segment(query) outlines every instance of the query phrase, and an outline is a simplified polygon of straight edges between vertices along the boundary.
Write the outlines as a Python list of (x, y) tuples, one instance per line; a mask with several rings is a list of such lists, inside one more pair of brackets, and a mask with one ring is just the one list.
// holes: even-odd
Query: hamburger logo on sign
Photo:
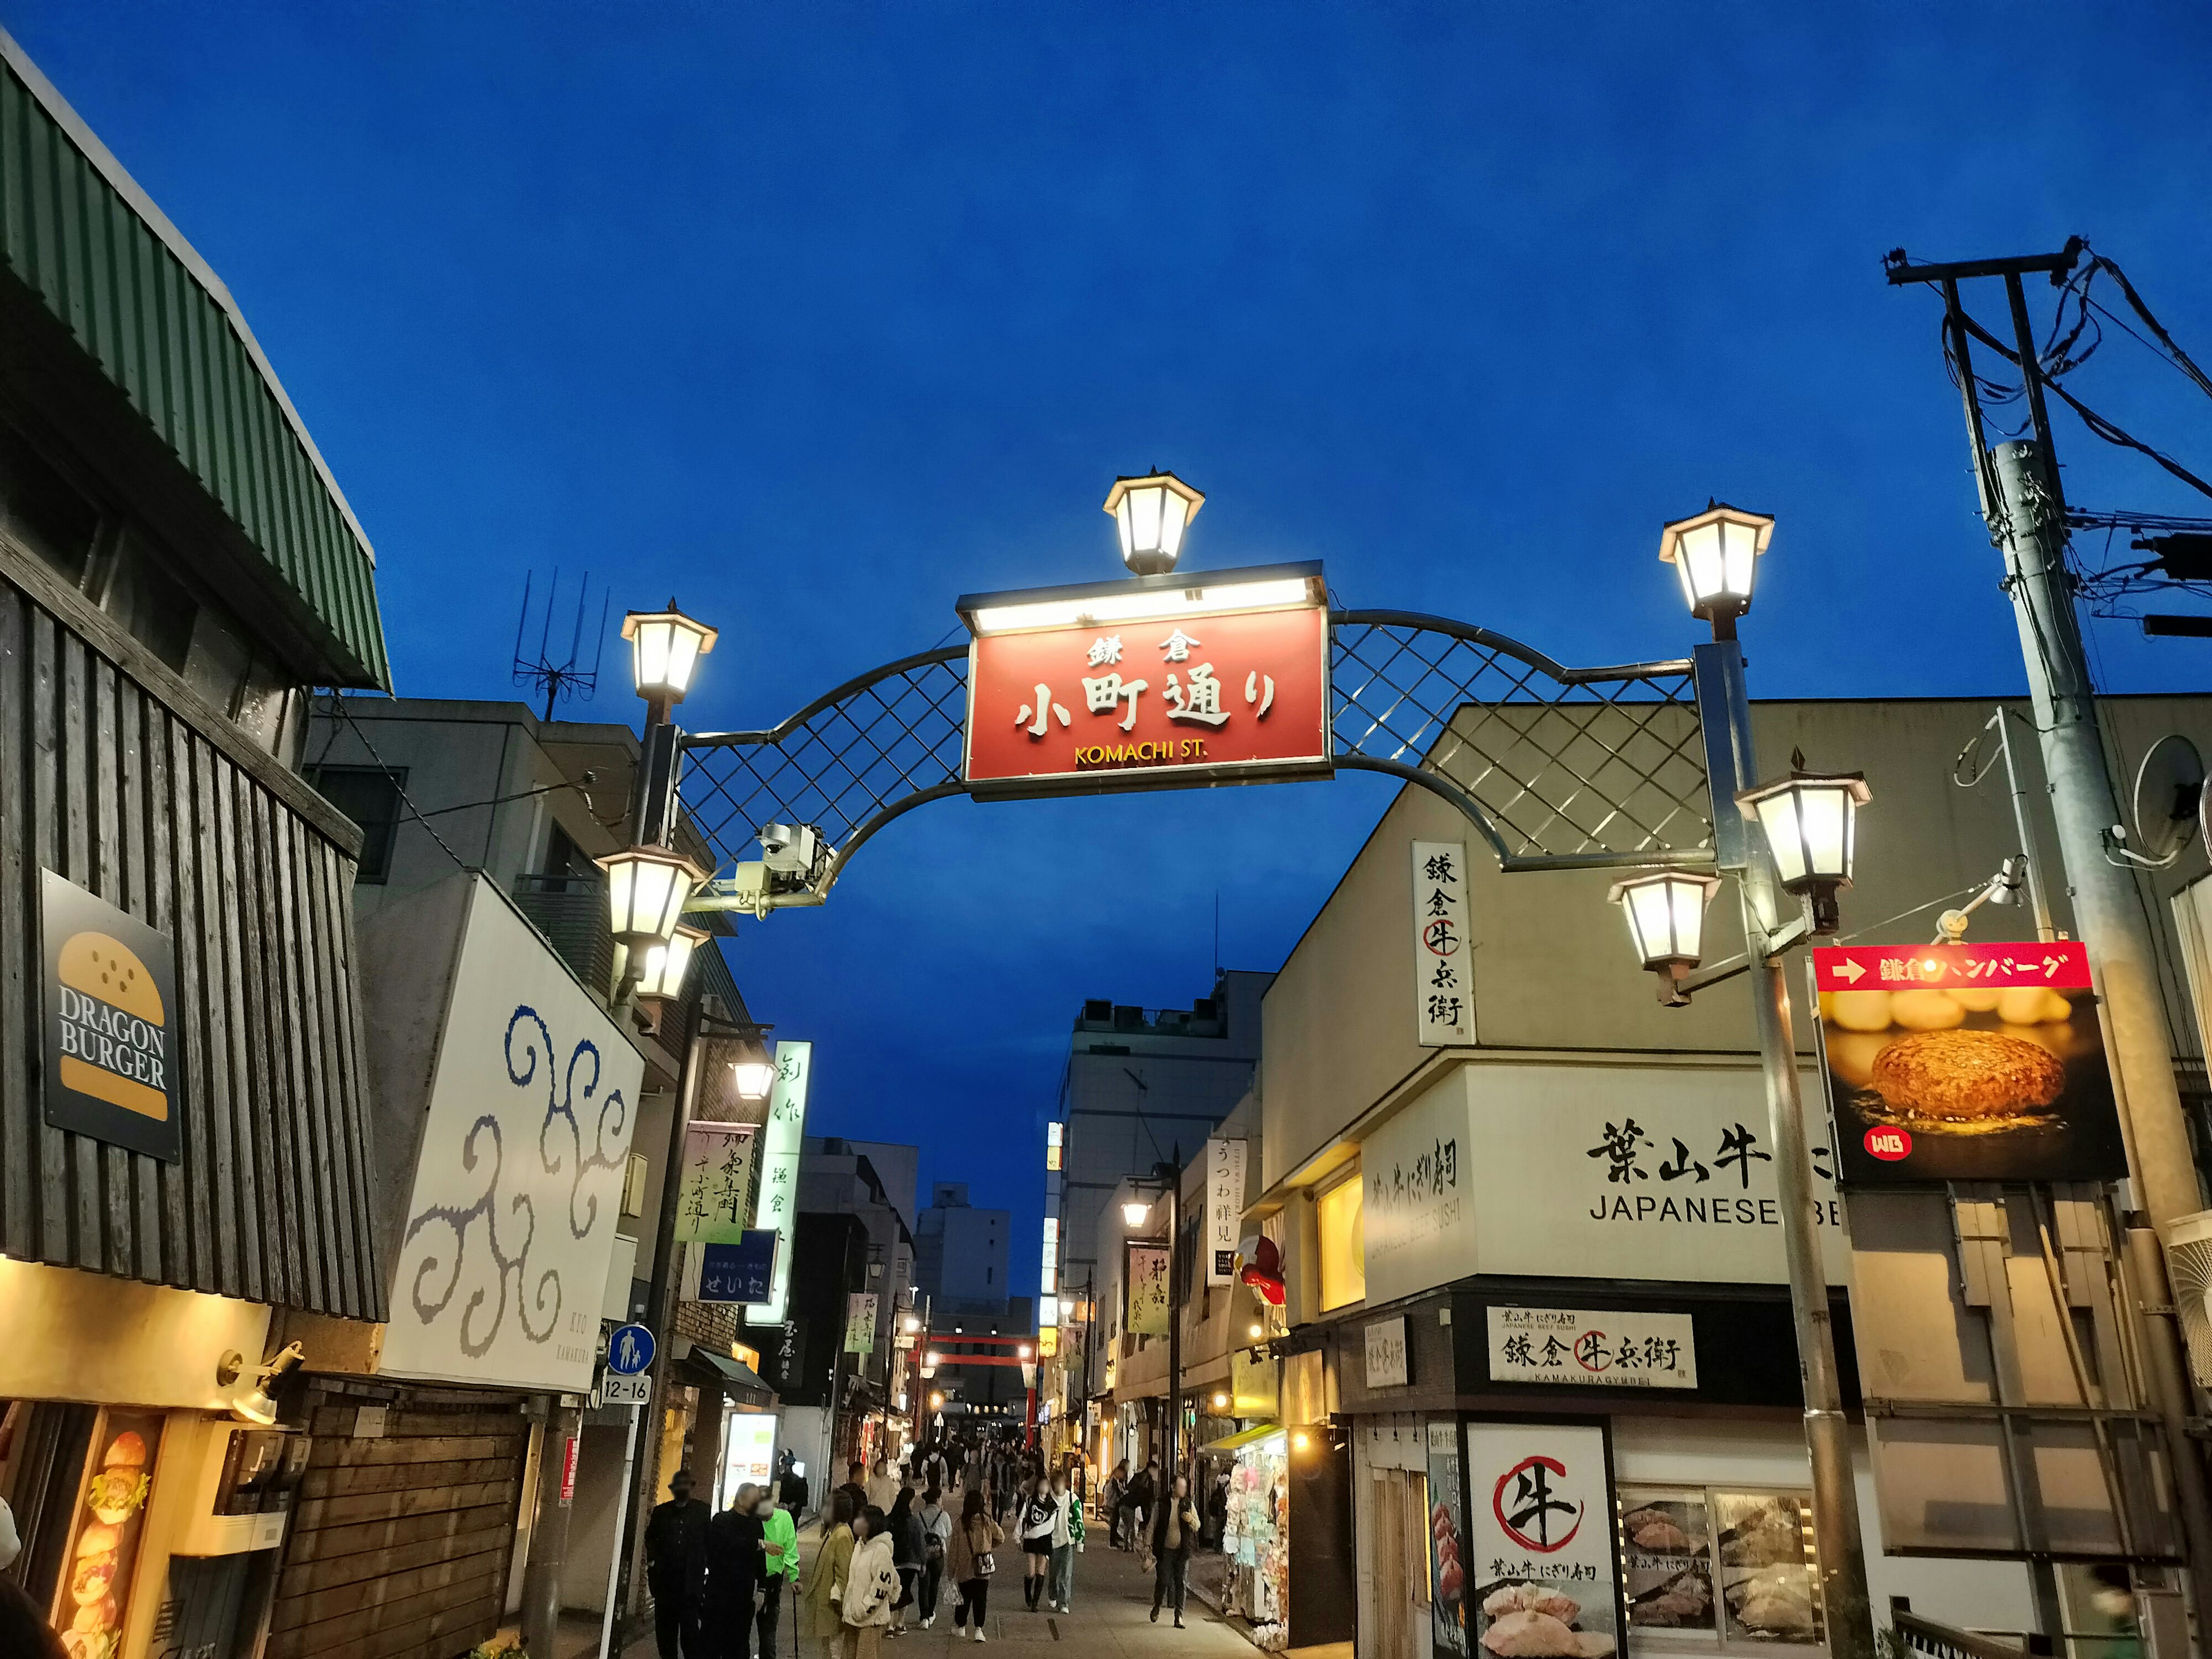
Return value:
[(45, 1115), (47, 1124), (174, 1163), (181, 1158), (181, 1071), (173, 951), (167, 938), (50, 871), (43, 872), (44, 988), (46, 1073)]

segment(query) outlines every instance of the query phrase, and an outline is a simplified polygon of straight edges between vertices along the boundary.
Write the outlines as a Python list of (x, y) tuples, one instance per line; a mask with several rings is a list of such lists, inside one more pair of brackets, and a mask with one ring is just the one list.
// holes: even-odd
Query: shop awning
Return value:
[(696, 1369), (699, 1381), (720, 1386), (726, 1396), (750, 1405), (767, 1406), (774, 1402), (775, 1394), (750, 1366), (733, 1358), (695, 1346), (684, 1364)]
[(1257, 1443), (1264, 1439), (1285, 1433), (1285, 1425), (1279, 1422), (1267, 1422), (1197, 1446), (1193, 1449), (1199, 1454), (1234, 1452)]

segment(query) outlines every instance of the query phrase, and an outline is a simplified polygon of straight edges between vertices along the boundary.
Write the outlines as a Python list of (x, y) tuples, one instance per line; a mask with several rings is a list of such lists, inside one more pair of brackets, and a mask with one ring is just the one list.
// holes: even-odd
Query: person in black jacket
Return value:
[(1171, 1604), (1175, 1628), (1182, 1629), (1188, 1559), (1197, 1544), (1200, 1519), (1198, 1508), (1190, 1498), (1187, 1479), (1178, 1474), (1165, 1492), (1160, 1493), (1150, 1527), (1149, 1540), (1156, 1562), (1154, 1594), (1150, 1620), (1157, 1622), (1164, 1603)]
[(702, 1637), (701, 1620), (704, 1607), (707, 1562), (707, 1535), (712, 1511), (706, 1503), (692, 1498), (693, 1480), (688, 1470), (679, 1468), (669, 1481), (672, 1500), (655, 1507), (648, 1521), (645, 1540), (647, 1582), (654, 1602), (657, 1649), (660, 1659), (712, 1659)]
[(706, 1546), (706, 1596), (702, 1630), (709, 1653), (716, 1659), (750, 1659), (755, 1595), (762, 1580), (763, 1525), (756, 1510), (759, 1490), (749, 1482), (738, 1487), (732, 1507), (714, 1516), (708, 1528)]

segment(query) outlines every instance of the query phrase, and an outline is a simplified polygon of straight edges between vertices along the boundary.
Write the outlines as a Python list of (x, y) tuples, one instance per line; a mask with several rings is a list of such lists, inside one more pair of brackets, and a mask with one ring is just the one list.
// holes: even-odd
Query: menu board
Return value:
[(118, 1650), (163, 1417), (159, 1412), (104, 1412), (93, 1442), (89, 1472), (75, 1514), (67, 1567), (57, 1591), (52, 1622), (70, 1659), (112, 1659)]

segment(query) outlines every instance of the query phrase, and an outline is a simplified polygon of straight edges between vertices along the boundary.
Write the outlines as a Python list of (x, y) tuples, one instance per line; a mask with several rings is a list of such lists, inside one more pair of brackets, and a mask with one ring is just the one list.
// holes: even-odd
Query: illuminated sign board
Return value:
[(777, 1239), (769, 1300), (746, 1305), (746, 1323), (778, 1326), (784, 1322), (788, 1297), (798, 1198), (799, 1173), (811, 1063), (811, 1043), (807, 1042), (780, 1042), (774, 1046), (776, 1073), (770, 1098), (769, 1120), (759, 1139), (760, 1176), (755, 1227), (775, 1233)]

